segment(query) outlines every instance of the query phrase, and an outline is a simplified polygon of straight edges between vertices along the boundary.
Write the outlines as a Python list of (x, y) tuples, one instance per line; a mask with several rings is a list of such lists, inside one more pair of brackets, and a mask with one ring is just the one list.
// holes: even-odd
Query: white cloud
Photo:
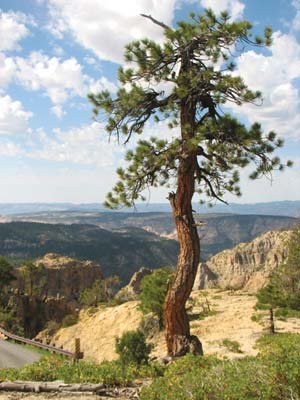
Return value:
[(26, 23), (33, 23), (32, 18), (31, 18), (20, 12), (16, 13), (11, 11), (6, 13), (0, 10), (0, 51), (4, 51), (13, 50), (19, 49), (19, 42), (29, 34), (29, 31), (26, 26)]
[(63, 60), (57, 57), (50, 57), (39, 52), (32, 52), (28, 58), (16, 57), (15, 61), (17, 69), (15, 75), (18, 83), (24, 86), (29, 90), (34, 91), (42, 91), (45, 96), (49, 97), (51, 101), (54, 105), (51, 110), (57, 117), (61, 118), (65, 113), (62, 108), (62, 104), (66, 102), (71, 97), (75, 96), (86, 97), (89, 92), (96, 92), (100, 90), (107, 89), (112, 92), (116, 92), (116, 86), (107, 79), (103, 77), (96, 81), (96, 80), (83, 73), (82, 67), (74, 57)]
[(84, 126), (80, 128), (73, 128), (67, 131), (62, 131), (59, 129), (54, 129), (52, 137), (48, 136), (41, 128), (36, 132), (32, 138), (32, 147), (27, 155), (31, 158), (49, 160), (59, 162), (71, 162), (76, 164), (89, 165), (95, 165), (103, 167), (110, 167), (115, 165), (117, 155), (123, 153), (124, 149), (116, 144), (108, 142), (108, 136), (104, 131), (104, 126), (94, 121), (91, 125)]
[(7, 95), (0, 97), (0, 135), (12, 135), (17, 134), (26, 133), (28, 129), (28, 121), (34, 115), (30, 112), (24, 111), (22, 105), (20, 101), (13, 101), (10, 96)]
[(232, 20), (235, 20), (242, 17), (245, 6), (241, 1), (237, 0), (200, 0), (201, 5), (205, 8), (211, 8), (216, 14), (220, 14), (221, 11), (227, 10), (231, 16)]
[(84, 95), (84, 75), (83, 77), (81, 66), (75, 58), (70, 58), (63, 61), (56, 57), (49, 58), (49, 57), (39, 52), (32, 52), (27, 59), (19, 57), (16, 58), (16, 63), (18, 70), (16, 74), (19, 83), (31, 90), (43, 90), (54, 104), (62, 104), (70, 95), (75, 94), (82, 96)]
[(59, 118), (62, 118), (65, 114), (66, 116), (66, 113), (63, 109), (61, 105), (56, 105), (51, 108), (51, 112)]
[(292, 6), (295, 8), (296, 14), (292, 22), (292, 28), (297, 31), (300, 31), (300, 0), (292, 0)]
[(13, 142), (6, 139), (0, 139), (0, 156), (5, 156), (14, 157), (22, 154), (22, 150), (21, 150), (20, 146)]
[(15, 70), (15, 65), (14, 61), (11, 57), (7, 57), (2, 53), (0, 51), (0, 88), (5, 88), (11, 80), (13, 77)]
[(276, 32), (273, 39), (273, 43), (270, 49), (271, 54), (268, 55), (258, 54), (253, 51), (249, 51), (240, 56), (237, 60), (237, 74), (242, 76), (249, 87), (253, 90), (260, 90), (263, 94), (264, 100), (262, 106), (257, 106), (245, 104), (241, 107), (234, 107), (238, 113), (241, 113), (248, 117), (250, 122), (256, 121), (261, 122), (266, 130), (274, 130), (280, 135), (296, 139), (300, 139), (300, 96), (299, 87), (295, 86), (294, 80), (299, 77), (300, 65), (300, 47), (294, 36)]
[(175, 6), (175, 0), (130, 0), (126, 1), (112, 0), (88, 0), (84, 1), (78, 0), (74, 0), (71, 2), (67, 0), (49, 0), (49, 9), (52, 20), (50, 28), (53, 34), (61, 38), (65, 32), (70, 31), (74, 36), (78, 43), (86, 48), (91, 50), (101, 59), (118, 62), (122, 62), (123, 58), (124, 45), (130, 41), (142, 38), (146, 36), (150, 37), (154, 40), (161, 40), (163, 32), (161, 28), (140, 16), (141, 13), (150, 14), (157, 19), (162, 21), (167, 24), (171, 24)]
[(84, 202), (103, 202), (107, 191), (111, 189), (113, 182), (116, 178), (114, 169), (89, 167), (71, 168), (67, 168), (61, 165), (54, 166), (50, 169), (48, 165), (41, 164), (39, 168), (31, 164), (30, 160), (20, 162), (16, 162), (13, 167), (0, 168), (0, 179), (1, 183), (0, 202), (75, 202), (79, 203)]
[(117, 86), (113, 83), (109, 81), (106, 77), (102, 77), (98, 80), (91, 79), (89, 84), (88, 91), (90, 93), (97, 93), (103, 90), (107, 90), (111, 92), (111, 93), (115, 93), (117, 90)]

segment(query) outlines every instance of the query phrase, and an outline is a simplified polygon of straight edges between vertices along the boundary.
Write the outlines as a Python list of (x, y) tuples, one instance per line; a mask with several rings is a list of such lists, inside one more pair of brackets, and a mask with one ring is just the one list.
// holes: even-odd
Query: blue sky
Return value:
[[(295, 166), (281, 174), (274, 173), (273, 183), (266, 179), (250, 182), (247, 177), (249, 170), (241, 172), (243, 196), (238, 199), (228, 196), (228, 200), (246, 203), (281, 200), (300, 200), (300, 0), (178, 0), (21, 0), (0, 0), (0, 179), (1, 185), (0, 202), (103, 202), (106, 193), (114, 183), (116, 166), (121, 165), (125, 149), (114, 143), (108, 143), (103, 126), (92, 119), (91, 107), (86, 98), (87, 93), (107, 89), (115, 93), (118, 84), (116, 80), (117, 70), (122, 61), (123, 46), (130, 41), (146, 36), (162, 41), (161, 29), (140, 17), (140, 13), (149, 14), (173, 26), (178, 19), (186, 19), (190, 11), (201, 12), (204, 7), (212, 7), (216, 13), (227, 8), (234, 19), (246, 18), (253, 23), (255, 32), (261, 32), (266, 24), (272, 26), (274, 33), (273, 45), (266, 51), (248, 50), (237, 61), (238, 70), (250, 88), (262, 90), (265, 100), (261, 107), (247, 105), (230, 110), (247, 123), (260, 122), (267, 131), (274, 130), (285, 139), (285, 146), (278, 154), (284, 159), (293, 159)], [(165, 201), (166, 191), (161, 189), (152, 192), (150, 201)], [(145, 134), (149, 135), (154, 127), (147, 126)], [(160, 132), (166, 132), (165, 126), (160, 125)]]

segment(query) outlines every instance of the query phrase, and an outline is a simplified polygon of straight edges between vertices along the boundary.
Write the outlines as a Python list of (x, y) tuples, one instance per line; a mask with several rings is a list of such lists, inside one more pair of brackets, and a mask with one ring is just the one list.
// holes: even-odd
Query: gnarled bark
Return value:
[(168, 356), (180, 356), (190, 352), (197, 354), (203, 354), (201, 343), (197, 337), (190, 335), (190, 331), (188, 317), (185, 307), (186, 302), (190, 295), (195, 278), (200, 258), (200, 246), (198, 233), (193, 216), (191, 200), (194, 193), (194, 158), (191, 156), (181, 161), (178, 178), (177, 191), (169, 195), (169, 199), (172, 206), (180, 247), (180, 251), (178, 259), (176, 275), (172, 286), (169, 290), (167, 294), (164, 306), (164, 313), (166, 329), (166, 337)]

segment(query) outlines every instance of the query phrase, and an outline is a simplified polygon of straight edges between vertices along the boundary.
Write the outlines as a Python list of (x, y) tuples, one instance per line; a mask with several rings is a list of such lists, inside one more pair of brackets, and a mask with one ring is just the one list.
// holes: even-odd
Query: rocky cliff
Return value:
[(52, 253), (47, 253), (44, 257), (37, 259), (34, 263), (36, 269), (30, 273), (23, 267), (19, 268), (16, 273), (17, 277), (17, 287), (20, 291), (28, 293), (28, 281), (30, 281), (31, 288), (34, 293), (38, 293), (41, 298), (58, 297), (64, 297), (66, 301), (78, 300), (80, 294), (83, 290), (92, 286), (96, 279), (104, 279), (100, 265), (89, 261), (82, 261), (76, 260), (70, 257), (62, 256)]
[(287, 256), (287, 241), (292, 231), (270, 231), (256, 238), (252, 241), (248, 243), (242, 243), (236, 246), (232, 249), (223, 251), (212, 257), (205, 263), (200, 264), (194, 286), (194, 290), (206, 288), (237, 289), (244, 289), (250, 292), (255, 292), (265, 285), (271, 273)]
[(144, 277), (153, 273), (154, 270), (143, 267), (138, 270), (138, 271), (134, 273), (128, 285), (120, 289), (118, 293), (116, 294), (116, 298), (117, 298), (124, 301), (137, 300), (138, 296), (141, 291), (141, 284)]
[(14, 273), (17, 279), (11, 283), (12, 287), (10, 293), (10, 302), (13, 307), (13, 312), (23, 330), (26, 337), (32, 337), (43, 328), (47, 322), (53, 321), (59, 324), (63, 321), (64, 317), (68, 315), (76, 315), (80, 293), (84, 290), (91, 287), (96, 280), (103, 279), (103, 275), (100, 265), (89, 261), (82, 261), (76, 260), (70, 257), (60, 256), (54, 253), (50, 253), (36, 260), (31, 264), (24, 265), (16, 269)]

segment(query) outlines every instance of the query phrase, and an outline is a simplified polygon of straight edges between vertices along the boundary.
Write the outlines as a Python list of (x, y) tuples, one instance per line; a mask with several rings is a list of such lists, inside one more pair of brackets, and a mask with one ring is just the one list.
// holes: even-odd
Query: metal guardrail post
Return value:
[(83, 358), (83, 352), (81, 352), (80, 345), (80, 338), (75, 338), (75, 346), (74, 361), (77, 362), (78, 360)]

